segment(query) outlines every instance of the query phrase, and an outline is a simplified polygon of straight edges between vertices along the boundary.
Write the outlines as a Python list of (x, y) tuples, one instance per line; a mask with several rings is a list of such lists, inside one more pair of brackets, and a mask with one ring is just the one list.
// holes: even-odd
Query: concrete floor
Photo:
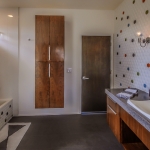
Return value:
[(123, 150), (123, 148), (119, 143), (113, 134), (108, 125), (106, 121), (106, 116), (105, 114), (103, 115), (71, 115), (49, 116), (45, 116), (23, 117), (15, 117), (9, 122), (31, 122), (31, 125), (20, 143), (20, 144), (17, 149), (18, 150)]

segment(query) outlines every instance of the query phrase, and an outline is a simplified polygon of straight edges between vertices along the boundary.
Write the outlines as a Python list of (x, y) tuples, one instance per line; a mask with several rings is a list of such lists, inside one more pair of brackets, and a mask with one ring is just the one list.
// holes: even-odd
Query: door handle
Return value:
[(82, 79), (85, 80), (87, 80), (90, 79), (85, 76), (84, 75)]
[(50, 46), (49, 44), (48, 50), (49, 56), (49, 61), (50, 59)]
[(50, 62), (49, 64), (49, 79), (50, 77)]

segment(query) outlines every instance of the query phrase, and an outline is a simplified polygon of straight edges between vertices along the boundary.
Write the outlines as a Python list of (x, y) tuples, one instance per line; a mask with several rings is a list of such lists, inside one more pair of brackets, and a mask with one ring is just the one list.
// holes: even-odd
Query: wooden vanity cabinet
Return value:
[[(120, 108), (120, 113), (122, 133), (122, 140), (123, 146), (127, 148), (132, 146), (136, 147), (136, 150), (146, 150), (150, 149), (150, 132), (147, 130), (138, 122), (129, 114), (122, 108)], [(128, 136), (124, 136), (125, 133)]]
[(147, 130), (138, 122), (129, 114), (121, 107), (115, 102), (110, 98), (107, 95), (107, 121), (111, 129), (118, 140), (121, 143), (125, 150), (146, 150), (150, 149), (150, 132)]
[(118, 140), (120, 143), (120, 122), (119, 111), (119, 107), (117, 103), (116, 103), (108, 97), (107, 98), (107, 121), (111, 129)]

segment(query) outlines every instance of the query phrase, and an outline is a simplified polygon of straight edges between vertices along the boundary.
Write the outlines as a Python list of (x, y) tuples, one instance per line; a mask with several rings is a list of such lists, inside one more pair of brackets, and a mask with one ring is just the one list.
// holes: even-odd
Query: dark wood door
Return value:
[(109, 88), (110, 86), (110, 36), (82, 36), (82, 112), (91, 112), (106, 111), (106, 101), (105, 88)]

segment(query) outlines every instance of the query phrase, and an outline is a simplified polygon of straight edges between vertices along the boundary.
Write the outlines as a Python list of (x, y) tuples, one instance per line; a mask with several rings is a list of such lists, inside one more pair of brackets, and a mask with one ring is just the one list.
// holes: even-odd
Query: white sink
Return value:
[(150, 100), (141, 101), (135, 100), (128, 100), (127, 103), (134, 108), (139, 112), (141, 113), (149, 119), (150, 119)]

